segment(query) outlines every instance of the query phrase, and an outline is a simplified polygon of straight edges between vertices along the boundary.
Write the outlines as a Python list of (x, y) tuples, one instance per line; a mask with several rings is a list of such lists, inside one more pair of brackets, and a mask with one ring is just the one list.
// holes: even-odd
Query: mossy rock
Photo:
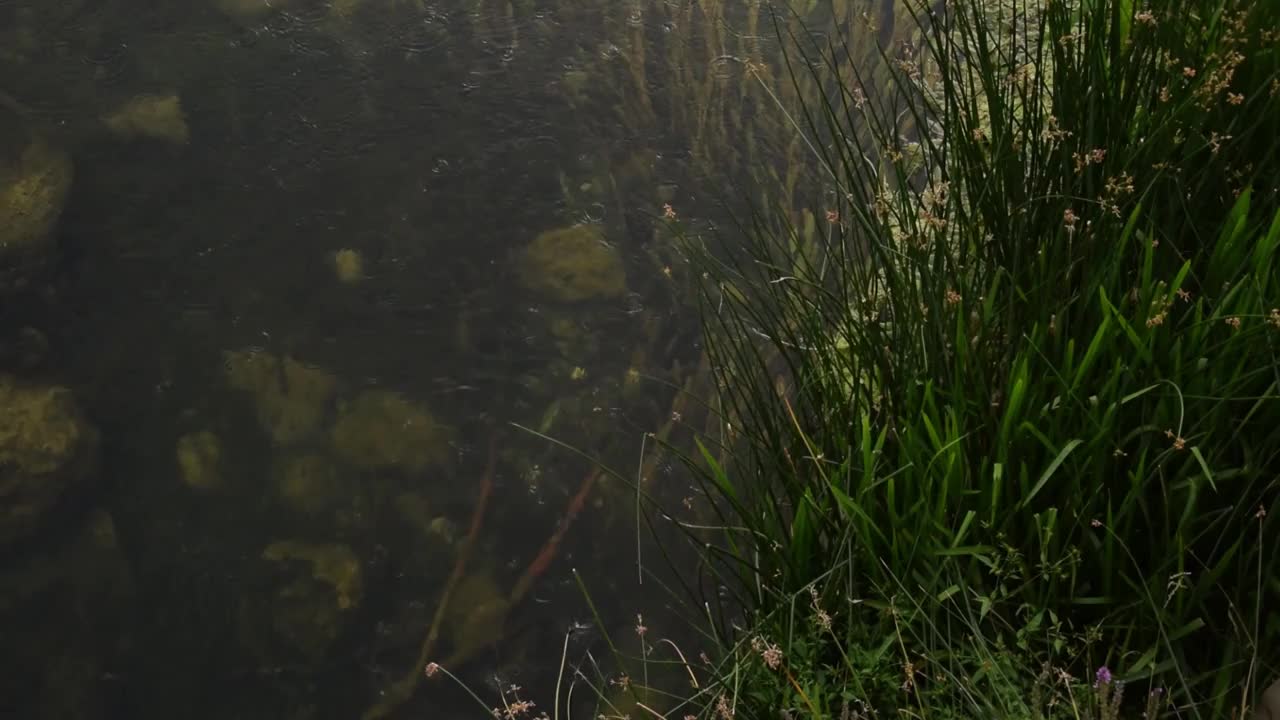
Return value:
[(336, 277), (342, 284), (351, 285), (360, 283), (367, 278), (362, 254), (355, 250), (349, 249), (342, 249), (332, 254), (331, 260)]
[(15, 161), (0, 157), (0, 292), (20, 290), (30, 285), (34, 278), (50, 262), (55, 246), (52, 231), (63, 208), (72, 182), (73, 168), (70, 156), (38, 140), (28, 144)]
[(322, 659), (342, 633), (349, 616), (361, 603), (363, 591), (362, 571), (358, 557), (348, 546), (335, 543), (313, 543), (294, 540), (274, 542), (265, 548), (261, 557), (268, 563), (269, 587), (266, 592), (255, 592), (245, 598), (241, 606), (241, 636), (245, 643), (257, 651), (264, 661), (277, 662), (286, 657), (299, 657), (312, 662)]
[(410, 403), (396, 393), (375, 390), (363, 392), (341, 411), (331, 433), (332, 445), (338, 456), (355, 467), (372, 470), (389, 469), (417, 472), (445, 461), (448, 456), (450, 431), (426, 411)]
[(518, 277), (522, 286), (551, 300), (562, 302), (576, 302), (594, 299), (608, 299), (622, 297), (626, 291), (626, 277), (622, 259), (614, 248), (606, 244), (598, 225), (578, 225), (540, 233), (519, 257)]
[(288, 357), (281, 359), (269, 353), (252, 350), (225, 353), (226, 378), (232, 387), (252, 394), (259, 423), (278, 445), (287, 446), (296, 444), (318, 435), (332, 401), (337, 380), (326, 371), (306, 365)]
[(182, 436), (176, 444), (175, 455), (183, 483), (194, 490), (205, 491), (220, 489), (225, 484), (221, 471), (221, 443), (217, 435), (209, 431), (199, 431)]
[(86, 482), (94, 467), (99, 443), (98, 432), (85, 419), (70, 390), (59, 386), (26, 385), (9, 376), (0, 375), (0, 546), (37, 529), (45, 515), (67, 491)]

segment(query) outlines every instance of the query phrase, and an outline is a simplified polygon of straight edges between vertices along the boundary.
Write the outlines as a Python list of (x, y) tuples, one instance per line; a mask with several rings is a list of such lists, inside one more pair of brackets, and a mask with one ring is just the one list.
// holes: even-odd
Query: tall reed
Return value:
[(757, 658), (777, 643), (778, 658), (808, 658), (813, 674), (761, 685), (770, 705), (839, 715), (840, 697), (872, 699), (859, 670), (896, 656), (904, 690), (945, 686), (946, 673), (926, 677), (914, 663), (962, 658), (968, 671), (1001, 662), (1010, 675), (1028, 676), (999, 658), (1004, 647), (1077, 674), (1105, 663), (1121, 678), (1163, 683), (1196, 714), (1217, 717), (1247, 703), (1249, 686), (1280, 663), (1280, 621), (1261, 610), (1280, 603), (1276, 507), (1280, 462), (1280, 297), (1278, 171), (1280, 6), (1243, 0), (991, 2), (907, 3), (912, 40), (879, 45), (883, 81), (871, 82), (864, 50), (839, 33), (815, 38), (783, 20), (775, 25), (789, 50), (779, 71), (798, 89), (794, 119), (826, 182), (812, 213), (826, 224), (813, 242), (791, 216), (760, 205), (718, 242), (687, 238), (705, 282), (702, 305), (723, 427), (688, 460), (724, 530), (711, 537), (693, 532), (730, 600), (710, 631), (726, 659)]

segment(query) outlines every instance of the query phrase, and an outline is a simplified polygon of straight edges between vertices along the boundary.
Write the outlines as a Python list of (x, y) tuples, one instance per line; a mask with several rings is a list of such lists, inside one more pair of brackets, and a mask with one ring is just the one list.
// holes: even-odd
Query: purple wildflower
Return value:
[(1095, 687), (1103, 685), (1107, 685), (1111, 683), (1113, 678), (1112, 673), (1109, 668), (1104, 665), (1098, 668), (1095, 675)]

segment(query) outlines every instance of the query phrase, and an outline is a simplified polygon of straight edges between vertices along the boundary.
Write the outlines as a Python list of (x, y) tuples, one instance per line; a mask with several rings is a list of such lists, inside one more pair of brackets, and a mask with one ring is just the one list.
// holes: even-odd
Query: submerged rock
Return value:
[(70, 156), (38, 140), (28, 144), (16, 160), (8, 161), (0, 156), (0, 292), (17, 290), (26, 287), (34, 275), (49, 262), (55, 248), (52, 231), (61, 212), (71, 185), (73, 172)]
[(102, 118), (104, 123), (113, 134), (123, 139), (145, 138), (159, 140), (178, 145), (187, 145), (190, 135), (185, 114), (182, 109), (179, 96), (172, 95), (143, 95), (133, 98)]
[(348, 546), (334, 543), (311, 543), (295, 540), (274, 542), (263, 550), (262, 557), (269, 565), (272, 592), (247, 596), (241, 610), (241, 632), (246, 643), (255, 648), (267, 659), (277, 660), (283, 655), (298, 655), (310, 661), (319, 660), (338, 638), (348, 617), (361, 603), (363, 591), (361, 566), (357, 556)]
[(392, 468), (418, 473), (430, 466), (444, 462), (448, 456), (449, 431), (431, 415), (394, 393), (385, 391), (367, 391), (362, 393), (341, 412), (331, 432), (333, 448), (340, 457), (354, 466), (366, 469)]
[(22, 384), (12, 377), (0, 375), (0, 545), (30, 533), (37, 528), (44, 516), (68, 490), (85, 482), (92, 471), (98, 451), (98, 433), (84, 418), (70, 391), (64, 387)]
[(229, 384), (234, 388), (248, 392), (253, 395), (259, 423), (278, 445), (295, 444), (317, 434), (325, 418), (334, 393), (336, 379), (330, 374), (317, 368), (307, 366), (287, 357), (280, 359), (268, 353), (250, 350), (225, 353), (226, 374)]
[(221, 457), (221, 443), (218, 437), (210, 431), (201, 431), (182, 436), (177, 442), (176, 456), (182, 480), (187, 486), (200, 491), (216, 490), (223, 486), (223, 478), (220, 471)]
[(365, 279), (363, 256), (357, 251), (349, 249), (343, 249), (334, 253), (332, 260), (336, 277), (342, 284), (356, 284)]
[(626, 291), (625, 270), (621, 258), (615, 249), (607, 245), (599, 228), (592, 225), (578, 225), (545, 232), (539, 235), (525, 249), (519, 259), (518, 277), (522, 286), (551, 300), (563, 302), (575, 302), (592, 299), (605, 299), (621, 297)]

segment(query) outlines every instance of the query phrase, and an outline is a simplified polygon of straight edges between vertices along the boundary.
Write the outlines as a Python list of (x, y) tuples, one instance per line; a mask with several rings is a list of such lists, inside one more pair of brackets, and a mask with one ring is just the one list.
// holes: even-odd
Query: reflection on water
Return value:
[[(674, 389), (693, 379), (698, 353), (689, 279), (661, 216), (665, 204), (693, 214), (698, 186), (742, 173), (748, 158), (789, 189), (797, 184), (794, 166), (760, 160), (795, 155), (784, 133), (766, 133), (765, 96), (746, 71), (765, 43), (758, 3), (456, 0), (189, 0), (172, 3), (0, 0), (0, 611), (7, 671), (0, 675), (0, 712), (17, 717), (358, 717), (412, 670), (484, 488), (493, 487), (472, 554), (441, 618), (437, 657), (450, 657), (478, 684), (498, 675), (530, 687), (553, 679), (563, 633), (585, 620), (582, 600), (566, 568), (579, 568), (623, 627), (633, 614), (634, 496), (618, 482), (594, 481), (588, 462), (510, 423), (552, 435), (622, 467), (635, 467), (642, 434), (684, 418)], [(639, 474), (678, 499), (687, 494), (666, 460), (649, 457)], [(403, 717), (451, 706), (449, 689), (414, 694)], [(586, 503), (561, 543), (544, 546), (579, 498)]]

